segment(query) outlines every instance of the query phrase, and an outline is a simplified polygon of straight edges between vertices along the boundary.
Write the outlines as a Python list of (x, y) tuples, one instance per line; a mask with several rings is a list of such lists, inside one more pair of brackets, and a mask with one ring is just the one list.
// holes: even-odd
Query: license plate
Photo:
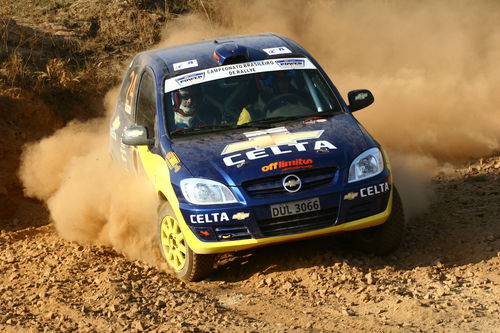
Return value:
[(271, 215), (273, 218), (304, 213), (314, 211), (320, 210), (320, 201), (318, 197), (314, 198), (303, 200), (289, 202), (275, 205), (271, 205)]

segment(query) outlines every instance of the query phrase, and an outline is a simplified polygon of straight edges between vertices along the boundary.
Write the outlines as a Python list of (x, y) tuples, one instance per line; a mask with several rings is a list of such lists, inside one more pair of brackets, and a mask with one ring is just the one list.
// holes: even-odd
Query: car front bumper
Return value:
[(320, 199), (321, 209), (317, 211), (275, 218), (271, 217), (270, 204), (251, 206), (242, 205), (222, 208), (191, 208), (181, 207), (180, 211), (182, 216), (182, 228), (189, 246), (195, 253), (204, 254), (232, 252), (272, 244), (328, 235), (366, 228), (382, 224), (387, 220), (391, 213), (393, 188), (388, 174), (383, 177), (378, 177), (360, 187), (345, 188), (342, 192), (317, 194), (312, 196)]

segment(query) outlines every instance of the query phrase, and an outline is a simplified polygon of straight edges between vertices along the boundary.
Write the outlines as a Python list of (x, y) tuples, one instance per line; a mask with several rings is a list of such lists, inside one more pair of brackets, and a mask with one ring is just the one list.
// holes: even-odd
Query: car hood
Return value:
[(308, 169), (331, 167), (342, 168), (347, 168), (355, 157), (365, 150), (373, 146), (373, 141), (360, 127), (355, 119), (350, 114), (342, 114), (330, 118), (307, 121), (301, 121), (282, 123), (278, 126), (259, 130), (249, 128), (196, 135), (175, 139), (172, 143), (172, 149), (194, 177), (211, 179), (233, 186), (238, 186), (247, 180)]

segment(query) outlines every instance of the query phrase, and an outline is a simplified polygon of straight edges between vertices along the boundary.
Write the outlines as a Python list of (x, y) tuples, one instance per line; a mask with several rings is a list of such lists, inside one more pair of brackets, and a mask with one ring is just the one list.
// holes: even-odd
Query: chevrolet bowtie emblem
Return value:
[(352, 200), (356, 198), (357, 196), (358, 198), (358, 193), (356, 192), (351, 192), (345, 195), (344, 196), (344, 200)]
[(232, 219), (237, 220), (243, 220), (249, 217), (250, 214), (248, 213), (243, 212), (239, 212), (235, 214), (232, 217)]
[(287, 187), (293, 187), (298, 186), (301, 182), (297, 180), (293, 179), (291, 179), (286, 182), (283, 184)]
[(292, 133), (289, 133), (285, 127), (281, 127), (272, 129), (245, 133), (245, 136), (249, 139), (247, 141), (232, 143), (227, 145), (222, 152), (222, 155), (235, 152), (253, 148), (256, 149), (260, 149), (273, 146), (297, 143), (298, 140), (315, 139), (319, 138), (323, 132), (323, 130), (308, 131)]

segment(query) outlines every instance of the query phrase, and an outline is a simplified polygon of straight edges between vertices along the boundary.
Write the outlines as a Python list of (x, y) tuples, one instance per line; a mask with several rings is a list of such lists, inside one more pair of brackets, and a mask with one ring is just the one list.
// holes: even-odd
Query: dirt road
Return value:
[[(116, 84), (131, 55), (157, 45), (166, 22), (198, 8), (201, 17), (212, 18), (211, 24), (229, 24), (250, 17), (249, 25), (288, 22), (293, 33), (311, 32), (315, 42), (321, 29), (326, 38), (316, 49), (323, 60), (336, 59), (335, 68), (344, 69), (345, 90), (349, 82), (351, 67), (356, 77), (381, 67), (383, 75), (375, 74), (371, 81), (376, 88), (382, 76), (388, 76), (387, 95), (378, 101), (410, 108), (391, 124), (409, 124), (396, 139), (415, 131), (413, 139), (400, 140), (411, 148), (433, 148), (438, 142), (446, 148), (440, 156), (453, 157), (448, 145), (459, 152), (458, 156), (479, 156), (496, 142), (495, 111), (498, 106), (494, 94), (498, 81), (495, 43), (498, 11), (466, 2), (440, 3), (445, 13), (422, 7), (395, 12), (397, 2), (383, 1), (378, 14), (391, 20), (401, 18), (406, 22), (380, 31), (383, 38), (373, 38), (365, 32), (379, 29), (383, 22), (371, 20), (378, 15), (357, 7), (369, 3), (353, 2), (352, 12), (358, 19), (368, 12), (370, 20), (349, 21), (343, 33), (336, 33), (342, 43), (333, 44), (332, 31), (311, 23), (333, 22), (333, 13), (349, 13), (348, 6), (321, 6), (327, 2), (319, 2), (317, 19), (311, 19), (313, 2), (293, 1), (298, 13), (283, 21), (290, 2), (272, 9), (268, 1), (256, 1), (274, 16), (264, 16), (258, 7), (244, 8), (241, 18), (237, 11), (215, 6), (218, 1), (102, 1), (96, 0), (54, 1), (2, 0), (0, 11), (0, 240), (0, 332), (408, 332), (500, 332), (500, 156), (498, 152), (464, 164), (434, 178), (432, 183), (435, 195), (428, 211), (408, 221), (404, 246), (388, 257), (375, 257), (354, 251), (341, 237), (318, 239), (279, 245), (221, 257), (212, 275), (200, 283), (183, 283), (162, 269), (129, 259), (109, 248), (67, 242), (58, 235), (43, 204), (24, 197), (17, 174), (23, 145), (49, 135), (72, 119), (88, 119), (103, 114), (102, 96)], [(406, 51), (433, 42), (443, 49), (414, 53), (415, 70), (405, 68), (412, 59)], [(177, 27), (169, 25), (171, 36), (187, 27), (194, 17), (188, 15)], [(376, 42), (375, 52), (362, 52), (356, 47)], [(429, 16), (449, 18), (433, 23), (418, 19)], [(421, 30), (426, 25), (432, 30), (432, 39)], [(458, 39), (450, 38), (459, 28), (464, 30)], [(390, 66), (380, 66), (378, 60), (390, 59)], [(447, 67), (451, 59), (458, 59), (458, 67)], [(432, 73), (432, 77), (408, 77), (420, 73)], [(395, 97), (412, 95), (416, 91), (414, 99), (400, 100)], [(467, 13), (476, 14), (482, 24), (477, 24)], [(299, 30), (297, 20), (312, 28)], [(385, 37), (395, 30), (394, 44)], [(428, 59), (432, 66), (421, 63), (416, 58)], [(436, 99), (446, 95), (440, 103), (436, 113)], [(484, 27), (476, 34), (471, 32), (475, 26)], [(441, 78), (445, 85), (431, 85)], [(357, 68), (366, 63), (370, 71)], [(409, 17), (419, 24), (406, 24)], [(379, 47), (381, 40), (392, 47)], [(457, 106), (466, 111), (461, 118)], [(387, 72), (401, 67), (404, 72)], [(451, 144), (455, 135), (462, 140)], [(479, 56), (464, 51), (482, 52)], [(355, 54), (371, 56), (355, 58)], [(232, 31), (237, 28), (222, 25)], [(345, 32), (354, 31), (351, 38)], [(470, 63), (469, 71), (462, 68)]]
[(405, 245), (391, 256), (382, 258), (366, 255), (350, 249), (341, 238), (330, 238), (292, 243), (224, 256), (218, 260), (216, 271), (205, 281), (198, 283), (184, 283), (155, 267), (131, 261), (108, 248), (81, 245), (62, 240), (56, 233), (43, 208), (35, 202), (24, 202), (19, 213), (1, 225), (8, 226), (0, 233), (0, 330), (8, 332), (55, 331), (101, 332), (116, 331), (203, 332), (207, 331), (338, 332), (366, 331), (381, 332), (425, 332), (464, 331), (497, 332), (500, 322), (500, 155), (482, 159), (434, 179), (436, 195), (434, 203), (426, 214), (409, 221)]

